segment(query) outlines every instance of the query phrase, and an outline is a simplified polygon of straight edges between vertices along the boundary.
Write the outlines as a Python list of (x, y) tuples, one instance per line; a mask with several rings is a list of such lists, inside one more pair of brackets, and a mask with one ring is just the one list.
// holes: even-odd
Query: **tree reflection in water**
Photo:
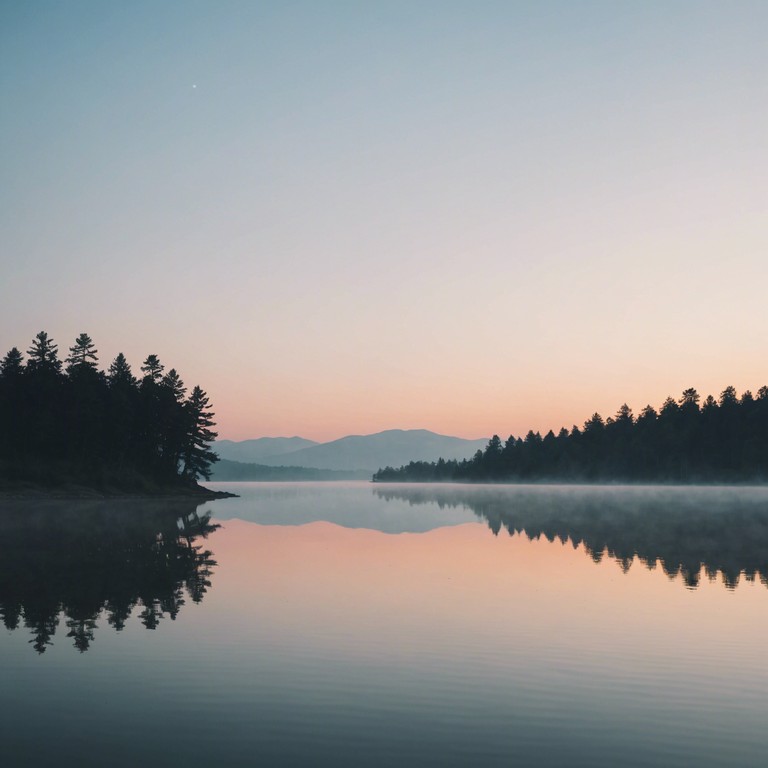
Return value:
[(198, 514), (195, 501), (165, 503), (111, 502), (26, 502), (4, 503), (0, 509), (0, 618), (7, 629), (13, 630), (23, 626), (31, 631), (33, 649), (42, 654), (51, 643), (62, 619), (73, 645), (82, 653), (91, 647), (100, 618), (120, 632), (137, 606), (140, 620), (147, 629), (156, 629), (163, 618), (175, 619), (187, 598), (199, 603), (211, 585), (210, 579), (215, 563), (211, 552), (199, 542), (220, 526), (210, 523), (210, 513)]
[(532, 486), (429, 486), (374, 488), (375, 494), (385, 500), (404, 500), (414, 505), (435, 503), (442, 507), (464, 506), (485, 521), (496, 536), (503, 527), (510, 533), (583, 546), (587, 554), (597, 563), (607, 556), (616, 560), (625, 573), (637, 557), (649, 570), (658, 564), (671, 579), (681, 576), (687, 588), (696, 588), (703, 574), (713, 580), (720, 574), (726, 587), (734, 589), (743, 575), (748, 582), (758, 579), (768, 587), (768, 490), (759, 488)]

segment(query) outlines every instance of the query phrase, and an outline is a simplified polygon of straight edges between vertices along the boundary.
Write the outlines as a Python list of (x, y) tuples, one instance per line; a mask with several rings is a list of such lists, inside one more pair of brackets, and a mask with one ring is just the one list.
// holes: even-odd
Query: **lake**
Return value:
[(242, 496), (208, 503), (76, 502), (7, 503), (0, 508), (0, 640), (2, 761), (4, 766), (238, 766), (242, 765), (317, 766), (763, 766), (768, 752), (768, 489), (630, 487), (215, 483)]

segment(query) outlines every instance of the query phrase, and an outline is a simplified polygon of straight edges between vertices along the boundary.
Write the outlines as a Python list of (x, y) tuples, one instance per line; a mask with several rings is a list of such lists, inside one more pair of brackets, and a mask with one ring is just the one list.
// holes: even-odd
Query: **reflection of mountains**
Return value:
[(374, 490), (384, 500), (406, 500), (413, 504), (437, 504), (441, 506), (464, 506), (486, 521), (495, 535), (504, 527), (510, 534), (523, 533), (530, 539), (541, 537), (584, 545), (588, 554), (598, 563), (606, 553), (616, 559), (625, 571), (629, 569), (636, 554), (649, 569), (659, 564), (671, 579), (680, 574), (688, 587), (696, 587), (703, 572), (712, 579), (720, 572), (727, 587), (734, 589), (742, 573), (751, 581), (757, 577), (768, 586), (768, 489), (732, 488), (547, 487), (521, 486), (513, 488), (429, 486)]
[(174, 619), (185, 602), (185, 594), (195, 602), (201, 601), (210, 584), (209, 578), (215, 565), (211, 552), (194, 542), (219, 527), (210, 523), (210, 514), (197, 515), (195, 502), (159, 503), (114, 502), (78, 503), (49, 502), (33, 506), (31, 501), (0, 506), (0, 617), (9, 631), (22, 625), (31, 630), (33, 647), (39, 653), (46, 651), (63, 617), (68, 636), (81, 653), (90, 647), (99, 618), (103, 615), (111, 626), (120, 632), (135, 607), (140, 606), (139, 620), (148, 629), (155, 629), (164, 616)]

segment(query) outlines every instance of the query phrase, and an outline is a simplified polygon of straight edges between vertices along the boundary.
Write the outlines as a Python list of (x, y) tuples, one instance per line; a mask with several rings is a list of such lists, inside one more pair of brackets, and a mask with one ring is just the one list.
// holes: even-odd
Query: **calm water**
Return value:
[(0, 605), (6, 630), (0, 631), (0, 738), (3, 766), (278, 765), (764, 766), (768, 752), (768, 587), (768, 490), (369, 485), (371, 484), (231, 484), (243, 497), (195, 506), (124, 503), (15, 504), (0, 509)]

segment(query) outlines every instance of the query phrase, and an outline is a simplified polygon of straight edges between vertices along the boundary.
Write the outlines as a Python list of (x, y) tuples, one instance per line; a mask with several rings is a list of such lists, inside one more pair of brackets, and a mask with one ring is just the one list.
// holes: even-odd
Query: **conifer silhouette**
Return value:
[(172, 368), (163, 376), (164, 368), (156, 354), (148, 355), (141, 368), (144, 377), (138, 383), (125, 356), (120, 352), (104, 373), (98, 370), (98, 353), (91, 336), (82, 332), (69, 349), (66, 372), (62, 372), (56, 345), (45, 330), (37, 334), (29, 348), (27, 362), (15, 346), (0, 361), (0, 418), (4, 427), (0, 432), (0, 487), (6, 483), (30, 483), (53, 486), (72, 483), (101, 488), (152, 492), (162, 488), (189, 486), (198, 479), (210, 477), (210, 466), (218, 459), (208, 445), (216, 436), (209, 398), (198, 386), (189, 398), (179, 373)]
[(680, 398), (667, 397), (658, 412), (648, 404), (636, 419), (627, 403), (621, 406), (615, 416), (604, 420), (598, 412), (585, 422), (582, 431), (575, 427), (569, 432), (563, 427), (557, 435), (551, 431), (544, 437), (530, 429), (524, 440), (510, 436), (499, 453), (499, 438), (494, 434), (485, 450), (464, 461), (413, 462), (398, 469), (388, 467), (380, 470), (372, 477), (376, 481), (418, 481), (463, 480), (550, 481), (711, 482), (763, 482), (768, 480), (768, 386), (761, 387), (755, 396), (748, 390), (739, 398), (734, 386), (724, 388), (718, 400), (709, 395), (700, 406), (701, 397), (695, 388), (685, 389)]

